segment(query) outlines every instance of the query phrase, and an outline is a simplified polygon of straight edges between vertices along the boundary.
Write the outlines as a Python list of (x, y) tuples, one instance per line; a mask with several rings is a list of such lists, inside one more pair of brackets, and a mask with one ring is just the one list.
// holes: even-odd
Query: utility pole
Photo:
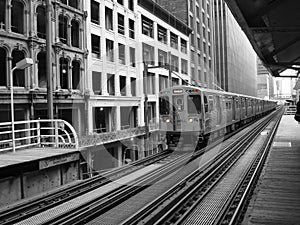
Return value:
[(52, 62), (51, 58), (52, 50), (52, 40), (51, 42), (52, 36), (52, 5), (51, 0), (46, 0), (46, 65), (47, 85), (47, 99), (48, 119), (53, 120), (53, 90), (52, 71)]

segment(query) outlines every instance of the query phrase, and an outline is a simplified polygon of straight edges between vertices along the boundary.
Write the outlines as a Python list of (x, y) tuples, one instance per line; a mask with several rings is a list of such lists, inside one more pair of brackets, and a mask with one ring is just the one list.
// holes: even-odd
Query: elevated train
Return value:
[(165, 132), (168, 148), (174, 150), (189, 147), (197, 148), (198, 145), (205, 142), (210, 138), (214, 139), (232, 131), (245, 124), (250, 122), (256, 118), (263, 116), (276, 108), (277, 102), (244, 95), (190, 86), (176, 86), (160, 91), (159, 96), (160, 131)]

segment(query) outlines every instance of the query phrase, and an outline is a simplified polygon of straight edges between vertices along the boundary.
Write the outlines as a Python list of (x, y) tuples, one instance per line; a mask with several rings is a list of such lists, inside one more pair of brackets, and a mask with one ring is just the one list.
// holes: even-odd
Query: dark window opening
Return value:
[(93, 0), (92, 0), (91, 5), (91, 22), (93, 23), (100, 24), (100, 16), (99, 11), (100, 13), (99, 9), (100, 7), (99, 3)]
[(78, 0), (69, 0), (69, 6), (70, 6), (74, 8), (79, 9), (79, 5)]
[(136, 78), (131, 78), (131, 94), (132, 96), (136, 96)]
[(69, 75), (68, 60), (65, 58), (60, 58), (60, 85), (62, 89), (68, 89), (68, 79), (69, 81), (68, 77)]
[(38, 61), (38, 87), (43, 88), (47, 88), (47, 84), (46, 67), (46, 52), (40, 52), (37, 57)]
[(154, 47), (147, 44), (143, 43), (143, 62), (147, 63), (148, 64), (154, 65), (155, 61), (154, 63)]
[(114, 62), (114, 54), (113, 50), (114, 42), (112, 40), (106, 39), (106, 50), (107, 60), (111, 62)]
[(143, 16), (142, 17), (142, 32), (143, 34), (153, 38), (154, 35), (152, 34), (154, 33), (153, 30), (154, 32), (153, 27), (153, 21)]
[(94, 131), (98, 133), (108, 132), (109, 130), (109, 115), (110, 109), (105, 107), (98, 107), (94, 108), (94, 116), (95, 120), (94, 127)]
[(171, 32), (170, 35), (170, 43), (171, 47), (176, 48), (174, 49), (178, 49), (178, 36)]
[(125, 45), (119, 43), (118, 45), (119, 53), (119, 64), (121, 64), (125, 65)]
[(128, 3), (128, 8), (133, 11), (134, 9), (134, 1), (133, 0), (129, 0)]
[(105, 26), (107, 30), (113, 30), (113, 14), (112, 9), (111, 9), (107, 7), (105, 7)]
[(168, 86), (168, 77), (167, 76), (159, 75), (159, 91), (160, 91), (167, 88)]
[(37, 36), (40, 38), (46, 39), (46, 12), (45, 7), (41, 6), (38, 6), (37, 9)]
[(129, 37), (133, 39), (135, 38), (135, 27), (134, 20), (129, 19)]
[(135, 67), (136, 66), (135, 63), (135, 48), (130, 47), (129, 49), (130, 51), (130, 66)]
[[(25, 87), (25, 70), (16, 69), (13, 73), (13, 86), (21, 87)], [(25, 58), (25, 56), (23, 52), (18, 50), (14, 50), (12, 53), (12, 59), (13, 57), (12, 64), (12, 68), (13, 68), (17, 65), (15, 64)]]
[(0, 66), (1, 64), (0, 69), (0, 86), (7, 86), (7, 67), (6, 69), (7, 63), (7, 54), (5, 49), (4, 48), (0, 48)]
[(168, 62), (167, 61), (167, 52), (163, 51), (159, 49), (158, 50), (158, 65), (162, 67), (167, 66)]
[(188, 113), (193, 114), (200, 114), (201, 112), (201, 100), (200, 95), (189, 95), (191, 96), (187, 96), (187, 101)]
[(23, 34), (24, 32), (24, 14), (25, 16), (24, 10), (24, 6), (22, 2), (17, 0), (13, 0), (12, 2), (11, 15), (11, 28), (12, 32)]
[(68, 23), (67, 25), (68, 21), (66, 16), (60, 15), (59, 18), (59, 36), (60, 40), (62, 43), (67, 44), (67, 35)]
[(118, 33), (124, 35), (125, 33), (124, 17), (122, 14), (118, 13)]
[(100, 58), (100, 37), (96, 35), (92, 34), (91, 37), (92, 35), (92, 47), (91, 45), (92, 49), (92, 57), (96, 58)]
[(178, 66), (179, 68), (179, 60), (177, 56), (171, 55), (171, 64), (172, 68), (171, 69), (176, 72), (180, 71), (179, 70)]
[(79, 38), (80, 34), (79, 23), (77, 21), (73, 20), (72, 19), (71, 26), (71, 43), (73, 47), (79, 47)]
[(101, 72), (92, 71), (92, 75), (93, 89), (94, 94), (99, 95), (103, 94), (102, 93), (101, 82)]
[(6, 2), (5, 0), (1, 0), (0, 3), (0, 30), (4, 30), (5, 29), (6, 13)]
[(124, 0), (117, 0), (118, 3), (122, 5), (124, 4), (123, 1)]
[(162, 26), (158, 25), (157, 28), (158, 28), (157, 35), (158, 41), (163, 42), (161, 43), (167, 44), (167, 29), (163, 28)]
[(113, 74), (107, 74), (107, 91), (109, 95), (115, 95), (115, 75)]
[(72, 89), (80, 89), (80, 62), (78, 61), (73, 61), (72, 64)]
[(159, 100), (159, 111), (160, 115), (168, 115), (170, 114), (169, 105), (169, 97), (167, 96), (162, 96), (164, 97), (160, 97)]
[(120, 92), (122, 96), (126, 96), (126, 77), (125, 76), (121, 76), (119, 77), (120, 81)]

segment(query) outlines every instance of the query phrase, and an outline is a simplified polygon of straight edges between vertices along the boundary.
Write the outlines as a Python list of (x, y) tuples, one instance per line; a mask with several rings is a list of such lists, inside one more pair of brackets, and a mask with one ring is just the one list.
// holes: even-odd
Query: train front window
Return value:
[(170, 109), (169, 111), (169, 97), (167, 96), (162, 96), (164, 97), (160, 97), (159, 100), (159, 109), (160, 115), (169, 115), (170, 111), (169, 113)]
[(200, 114), (201, 112), (201, 100), (200, 95), (191, 95), (187, 97), (187, 101), (188, 113), (191, 114)]

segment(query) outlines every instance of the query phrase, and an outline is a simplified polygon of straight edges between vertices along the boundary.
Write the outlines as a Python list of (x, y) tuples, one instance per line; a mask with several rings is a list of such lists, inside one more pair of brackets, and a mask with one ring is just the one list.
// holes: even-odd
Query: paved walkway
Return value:
[(243, 222), (243, 225), (300, 225), (300, 125), (294, 119), (294, 115), (284, 115), (281, 121), (269, 155), (261, 176), (250, 203)]

